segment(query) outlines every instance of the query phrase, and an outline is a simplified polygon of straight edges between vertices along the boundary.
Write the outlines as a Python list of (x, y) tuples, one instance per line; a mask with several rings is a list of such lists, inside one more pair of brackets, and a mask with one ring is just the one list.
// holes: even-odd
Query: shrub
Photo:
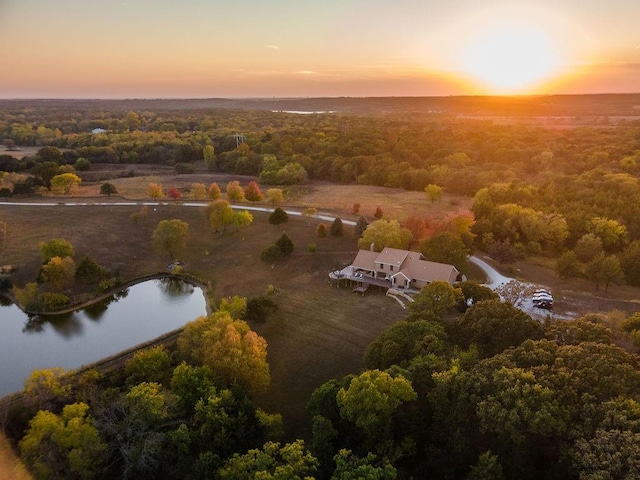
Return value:
[(70, 300), (65, 294), (59, 293), (45, 292), (40, 295), (41, 302), (43, 307), (45, 311), (53, 311), (58, 310), (70, 304)]
[(294, 244), (290, 237), (284, 232), (281, 237), (276, 241), (275, 245), (279, 248), (281, 252), (283, 257), (286, 258), (290, 256), (293, 252), (294, 248)]
[(176, 163), (174, 167), (174, 170), (176, 174), (191, 174), (195, 172), (194, 167), (192, 164), (188, 163)]
[(277, 304), (269, 298), (265, 296), (259, 296), (248, 299), (247, 304), (246, 311), (244, 316), (244, 320), (249, 321), (266, 321), (269, 314), (275, 312), (277, 309)]
[(85, 256), (79, 263), (76, 269), (75, 276), (76, 280), (87, 282), (93, 282), (98, 281), (106, 277), (107, 274), (104, 268), (89, 256)]
[(282, 208), (278, 207), (269, 215), (269, 223), (277, 226), (284, 223), (288, 222), (288, 215)]
[(262, 261), (269, 263), (275, 262), (280, 260), (284, 258), (284, 257), (280, 249), (277, 245), (271, 245), (263, 250), (260, 257)]
[(320, 224), (319, 224), (316, 230), (316, 235), (320, 238), (326, 238), (328, 234), (328, 230), (326, 225), (322, 223)]
[(102, 291), (106, 291), (112, 289), (116, 287), (120, 284), (120, 280), (116, 277), (112, 277), (103, 280), (99, 283), (98, 288)]
[(0, 291), (6, 291), (10, 290), (13, 286), (12, 282), (11, 275), (5, 274), (1, 274), (0, 277)]
[(344, 235), (344, 231), (343, 224), (342, 220), (339, 218), (335, 218), (330, 228), (330, 233), (332, 236), (336, 236), (340, 237)]
[(75, 169), (78, 171), (87, 171), (91, 169), (91, 162), (85, 158), (80, 158), (76, 159), (75, 165)]
[(307, 251), (311, 253), (315, 253), (317, 250), (317, 244), (312, 242), (307, 245)]

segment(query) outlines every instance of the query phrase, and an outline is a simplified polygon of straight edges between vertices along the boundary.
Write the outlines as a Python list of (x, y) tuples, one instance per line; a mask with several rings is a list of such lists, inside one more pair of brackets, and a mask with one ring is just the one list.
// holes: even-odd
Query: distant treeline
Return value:
[[(177, 165), (177, 173), (189, 173), (189, 166), (205, 161), (210, 171), (258, 176), (267, 184), (280, 179), (288, 184), (311, 179), (345, 183), (359, 183), (421, 191), (428, 185), (441, 186), (445, 193), (474, 197), (476, 243), (505, 261), (542, 253), (557, 255), (575, 248), (585, 235), (595, 235), (602, 244), (595, 254), (619, 255), (626, 272), (640, 271), (640, 255), (623, 253), (640, 237), (640, 126), (630, 120), (611, 125), (606, 117), (591, 118), (593, 126), (572, 128), (454, 118), (445, 110), (422, 114), (348, 115), (338, 113), (305, 115), (257, 110), (188, 108), (184, 105), (204, 105), (208, 101), (138, 101), (127, 102), (51, 101), (26, 103), (8, 102), (0, 115), (0, 134), (8, 145), (50, 146), (62, 150), (61, 156), (49, 149), (34, 157), (20, 161), (0, 155), (0, 171), (38, 171), (37, 163), (48, 162), (75, 164), (80, 157), (94, 163)], [(518, 105), (547, 103), (553, 106), (571, 104), (567, 111), (592, 111), (599, 102), (604, 106), (617, 105), (620, 113), (634, 114), (633, 102), (639, 99), (632, 95), (572, 97), (454, 98), (449, 103), (489, 104), (495, 109), (519, 109)], [(562, 273), (570, 276), (584, 273), (585, 265), (574, 264)], [(89, 106), (114, 106), (114, 110), (90, 110)], [(406, 101), (402, 99), (384, 99), (390, 106)], [(150, 107), (143, 110), (123, 110), (130, 105)], [(366, 99), (349, 99), (351, 105), (364, 103)], [(374, 106), (383, 99), (368, 99)], [(265, 101), (253, 103), (264, 108)], [(170, 110), (171, 105), (185, 109)], [(283, 172), (279, 177), (269, 172)], [(633, 246), (640, 252), (640, 243)]]

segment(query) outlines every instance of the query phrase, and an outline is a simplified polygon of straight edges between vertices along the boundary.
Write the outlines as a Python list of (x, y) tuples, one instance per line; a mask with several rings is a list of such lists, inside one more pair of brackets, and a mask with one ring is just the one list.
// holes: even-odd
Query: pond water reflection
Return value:
[(179, 280), (168, 278), (148, 281), (134, 286), (109, 299), (77, 312), (45, 318), (29, 317), (14, 305), (6, 302), (0, 303), (0, 396), (22, 389), (25, 377), (34, 369), (61, 367), (72, 369), (91, 363), (152, 339), (180, 327), (199, 316), (206, 314), (206, 301), (202, 290)]

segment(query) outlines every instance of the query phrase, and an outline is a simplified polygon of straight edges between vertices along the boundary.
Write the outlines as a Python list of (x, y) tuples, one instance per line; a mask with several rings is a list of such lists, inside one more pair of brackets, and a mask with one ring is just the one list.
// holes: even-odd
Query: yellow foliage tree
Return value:
[(50, 259), (42, 268), (42, 275), (45, 281), (49, 282), (54, 288), (59, 289), (63, 288), (71, 284), (74, 278), (75, 268), (75, 264), (72, 258), (68, 257), (59, 257), (57, 256)]
[(157, 184), (158, 183), (151, 182), (148, 186), (147, 195), (153, 199), (159, 199), (163, 197), (164, 193), (161, 185)]
[(61, 193), (68, 194), (76, 187), (81, 183), (80, 177), (72, 173), (65, 173), (54, 176), (51, 180), (51, 190), (56, 193)]
[(266, 360), (267, 341), (255, 333), (245, 321), (234, 320), (227, 311), (219, 311), (207, 317), (200, 317), (194, 321), (187, 324), (178, 341), (178, 351), (181, 357), (189, 361), (206, 365), (213, 369), (216, 374), (230, 384), (237, 383), (243, 386), (249, 392), (253, 394), (263, 391), (268, 387), (270, 380), (269, 366)]

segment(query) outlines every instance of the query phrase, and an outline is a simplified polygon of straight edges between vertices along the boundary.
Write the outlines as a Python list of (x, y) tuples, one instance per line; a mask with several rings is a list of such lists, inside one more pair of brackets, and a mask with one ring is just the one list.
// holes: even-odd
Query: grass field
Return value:
[[(57, 237), (67, 238), (75, 247), (77, 259), (88, 253), (107, 268), (120, 268), (124, 279), (163, 270), (170, 260), (168, 256), (151, 251), (151, 234), (159, 220), (179, 217), (190, 224), (189, 246), (180, 257), (185, 263), (184, 270), (213, 281), (215, 297), (235, 295), (252, 296), (262, 294), (269, 283), (281, 290), (277, 300), (281, 308), (267, 322), (251, 326), (268, 341), (268, 360), (271, 366), (272, 384), (268, 392), (259, 398), (259, 403), (268, 411), (284, 412), (289, 435), (295, 436), (305, 429), (304, 407), (312, 391), (327, 380), (360, 370), (365, 348), (384, 328), (404, 317), (404, 312), (396, 302), (381, 295), (356, 296), (347, 290), (330, 287), (327, 272), (352, 260), (357, 248), (349, 228), (345, 237), (315, 238), (316, 221), (292, 219), (280, 228), (269, 225), (266, 214), (256, 214), (253, 225), (221, 237), (212, 233), (205, 221), (203, 209), (167, 206), (148, 209), (148, 219), (135, 223), (128, 217), (140, 208), (119, 206), (47, 207), (0, 207), (0, 220), (8, 224), (7, 244), (0, 254), (0, 263), (19, 265), (13, 280), (21, 285), (34, 280), (39, 267), (38, 243)], [(276, 241), (284, 230), (293, 240), (296, 247), (293, 257), (281, 264), (269, 265), (259, 261), (259, 251)], [(305, 246), (312, 241), (317, 244), (317, 253), (308, 253)]]
[[(269, 391), (258, 398), (259, 405), (267, 411), (284, 413), (288, 439), (309, 435), (304, 406), (313, 390), (328, 380), (360, 371), (366, 346), (386, 327), (404, 318), (405, 313), (396, 302), (382, 295), (357, 296), (347, 290), (329, 286), (327, 272), (352, 261), (358, 248), (348, 226), (344, 237), (319, 239), (315, 236), (316, 220), (292, 217), (281, 228), (269, 225), (266, 214), (256, 213), (254, 223), (242, 230), (221, 236), (211, 233), (202, 209), (176, 205), (148, 207), (146, 219), (135, 222), (129, 217), (141, 207), (101, 206), (10, 207), (0, 205), (0, 222), (7, 222), (7, 239), (0, 253), (0, 265), (11, 264), (19, 266), (13, 280), (20, 285), (34, 280), (40, 265), (38, 243), (57, 237), (67, 238), (75, 247), (77, 260), (87, 253), (108, 269), (118, 269), (124, 279), (162, 271), (170, 260), (168, 255), (151, 250), (151, 234), (158, 221), (178, 217), (190, 224), (188, 247), (179, 257), (185, 262), (185, 270), (212, 282), (214, 297), (261, 295), (269, 283), (279, 288), (279, 309), (266, 323), (252, 324), (253, 328), (268, 341), (268, 358), (273, 380)], [(449, 198), (434, 204), (427, 201), (424, 194), (372, 187), (314, 184), (290, 197), (286, 204), (298, 207), (312, 206), (349, 219), (357, 218), (350, 211), (353, 203), (361, 203), (362, 213), (370, 216), (376, 204), (399, 218), (415, 213), (437, 216), (468, 205), (468, 200)], [(586, 280), (561, 281), (543, 261), (516, 264), (503, 273), (552, 287), (559, 306), (578, 313), (603, 312), (618, 309), (628, 313), (638, 308), (639, 289), (627, 287), (611, 287), (609, 291), (597, 290)], [(145, 197), (147, 181), (160, 181), (166, 185), (195, 182), (225, 181), (226, 177), (200, 174), (173, 178), (155, 177), (116, 180), (119, 191), (129, 198)], [(277, 240), (284, 230), (293, 240), (296, 248), (292, 258), (281, 264), (270, 265), (259, 261), (260, 251)], [(311, 243), (318, 245), (315, 253), (307, 252), (306, 246)], [(470, 279), (480, 278), (479, 271), (470, 271)]]

